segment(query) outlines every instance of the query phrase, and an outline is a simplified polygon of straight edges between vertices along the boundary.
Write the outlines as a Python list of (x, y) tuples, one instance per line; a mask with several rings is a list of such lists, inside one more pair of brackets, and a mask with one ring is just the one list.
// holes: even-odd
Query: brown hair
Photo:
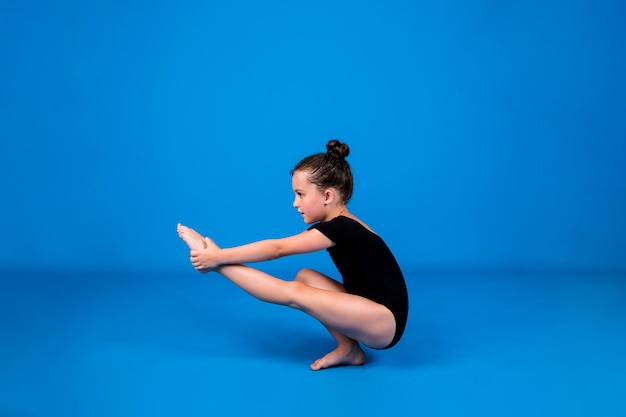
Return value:
[(329, 188), (334, 188), (338, 190), (345, 203), (349, 201), (352, 195), (353, 189), (353, 177), (349, 163), (345, 159), (349, 154), (349, 149), (348, 145), (337, 140), (331, 140), (326, 144), (327, 152), (314, 154), (304, 158), (299, 162), (291, 172), (292, 176), (295, 171), (306, 171), (310, 182), (318, 187), (322, 191)]

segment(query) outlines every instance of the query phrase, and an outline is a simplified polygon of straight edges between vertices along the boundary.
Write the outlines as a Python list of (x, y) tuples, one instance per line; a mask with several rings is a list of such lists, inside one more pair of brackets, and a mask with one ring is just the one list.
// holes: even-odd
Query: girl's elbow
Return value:
[(273, 259), (278, 259), (289, 255), (289, 253), (283, 248), (277, 248), (274, 253)]
[(284, 257), (292, 254), (292, 253), (287, 246), (280, 243), (281, 242), (276, 242), (276, 244), (274, 250), (274, 258), (276, 259)]

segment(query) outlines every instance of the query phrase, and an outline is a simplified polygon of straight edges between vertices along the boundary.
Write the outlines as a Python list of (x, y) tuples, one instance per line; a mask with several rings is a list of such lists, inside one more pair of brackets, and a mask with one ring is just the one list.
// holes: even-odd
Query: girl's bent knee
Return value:
[(303, 283), (309, 282), (308, 281), (311, 276), (311, 275), (315, 273), (315, 271), (309, 268), (304, 268), (299, 271), (298, 272), (295, 277), (295, 281)]

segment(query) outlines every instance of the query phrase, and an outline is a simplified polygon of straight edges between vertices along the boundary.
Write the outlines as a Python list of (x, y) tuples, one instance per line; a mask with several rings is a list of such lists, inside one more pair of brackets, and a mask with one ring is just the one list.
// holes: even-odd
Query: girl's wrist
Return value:
[(223, 265), (225, 263), (224, 260), (224, 250), (220, 248), (218, 249), (217, 250), (214, 259), (214, 263), (216, 267)]

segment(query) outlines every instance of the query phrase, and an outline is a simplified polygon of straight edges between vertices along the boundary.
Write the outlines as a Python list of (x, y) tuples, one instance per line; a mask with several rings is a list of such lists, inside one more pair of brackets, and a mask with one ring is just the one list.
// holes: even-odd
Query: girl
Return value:
[[(279, 239), (264, 240), (231, 248), (220, 248), (210, 239), (202, 236), (192, 229), (178, 224), (178, 235), (189, 245), (191, 263), (200, 272), (216, 271), (258, 299), (268, 302), (292, 307), (303, 311), (320, 321), (337, 341), (337, 348), (311, 364), (311, 370), (317, 370), (338, 365), (362, 365), (365, 361), (365, 355), (359, 343), (375, 349), (389, 349), (399, 341), (405, 328), (408, 312), (408, 293), (402, 273), (394, 257), (382, 239), (349, 211), (346, 205), (352, 195), (353, 179), (349, 164), (345, 159), (349, 153), (348, 145), (332, 139), (327, 145), (327, 152), (312, 155), (299, 162), (291, 173), (295, 199), (293, 205), (303, 217), (305, 224), (314, 224), (301, 234)], [(297, 273), (294, 281), (284, 281), (242, 264), (275, 259), (283, 256), (318, 251), (323, 249), (327, 250), (341, 275), (343, 284), (319, 272), (309, 269), (303, 269)]]

